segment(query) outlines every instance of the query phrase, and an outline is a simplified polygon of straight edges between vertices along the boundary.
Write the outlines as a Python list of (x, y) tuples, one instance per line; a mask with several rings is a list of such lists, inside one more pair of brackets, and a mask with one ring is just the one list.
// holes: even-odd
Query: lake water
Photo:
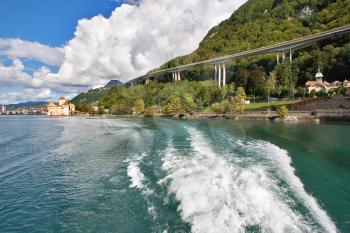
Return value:
[(291, 124), (247, 121), (186, 121), (162, 119), (104, 119), (58, 118), (14, 116), (0, 118), (0, 232), (160, 232), (332, 232), (350, 232), (350, 124)]

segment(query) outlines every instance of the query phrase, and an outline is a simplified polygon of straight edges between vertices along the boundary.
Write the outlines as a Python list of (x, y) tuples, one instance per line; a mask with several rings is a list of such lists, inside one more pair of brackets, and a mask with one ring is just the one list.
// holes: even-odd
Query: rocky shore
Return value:
[[(275, 111), (266, 112), (268, 111), (259, 111), (239, 113), (232, 115), (225, 114), (205, 113), (196, 113), (192, 115), (186, 114), (187, 115), (175, 116), (169, 118), (177, 119), (192, 120), (209, 119), (218, 120), (222, 119), (241, 120), (258, 120), (279, 122), (298, 123), (309, 123), (332, 122), (350, 122), (350, 110), (318, 110), (316, 111), (296, 111), (288, 113), (288, 115), (282, 118), (278, 116)], [(83, 115), (79, 117), (100, 118), (144, 118), (143, 114), (139, 116), (125, 115), (120, 116), (110, 115), (99, 115), (93, 116)], [(152, 117), (155, 118), (166, 118), (161, 114), (157, 114)]]

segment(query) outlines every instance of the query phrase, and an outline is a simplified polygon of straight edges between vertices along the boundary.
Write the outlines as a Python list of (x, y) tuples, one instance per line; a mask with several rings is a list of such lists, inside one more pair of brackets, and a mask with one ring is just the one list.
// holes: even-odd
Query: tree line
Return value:
[[(132, 87), (118, 86), (110, 88), (106, 96), (99, 101), (98, 108), (99, 113), (103, 114), (107, 112), (114, 115), (139, 115), (143, 114), (147, 116), (152, 116), (158, 113), (168, 116), (180, 116), (197, 112), (208, 111), (218, 113), (234, 113), (243, 111), (246, 98), (245, 90), (241, 87), (235, 87), (234, 82), (224, 87), (219, 87), (216, 82), (210, 80), (204, 81), (180, 81), (173, 83), (164, 83), (153, 80), (144, 85), (137, 85)], [(94, 109), (88, 104), (77, 104), (77, 109), (80, 111), (94, 113)]]

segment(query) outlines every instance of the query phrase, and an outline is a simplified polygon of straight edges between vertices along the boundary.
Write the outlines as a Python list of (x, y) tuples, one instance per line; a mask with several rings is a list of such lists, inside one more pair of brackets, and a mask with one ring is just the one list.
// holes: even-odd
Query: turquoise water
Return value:
[(0, 232), (221, 232), (350, 232), (350, 125), (324, 124), (289, 124), (264, 122), (212, 121), (181, 121), (162, 119), (96, 119), (29, 117), (0, 117)]

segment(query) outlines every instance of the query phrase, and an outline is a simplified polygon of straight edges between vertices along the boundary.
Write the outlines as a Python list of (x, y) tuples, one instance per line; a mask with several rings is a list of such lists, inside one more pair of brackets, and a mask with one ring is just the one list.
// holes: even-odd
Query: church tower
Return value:
[(318, 67), (318, 71), (315, 77), (317, 82), (322, 83), (323, 81), (323, 77), (324, 77), (320, 69), (320, 67)]
[(59, 106), (60, 106), (64, 105), (66, 101), (64, 97), (60, 97), (59, 100)]

